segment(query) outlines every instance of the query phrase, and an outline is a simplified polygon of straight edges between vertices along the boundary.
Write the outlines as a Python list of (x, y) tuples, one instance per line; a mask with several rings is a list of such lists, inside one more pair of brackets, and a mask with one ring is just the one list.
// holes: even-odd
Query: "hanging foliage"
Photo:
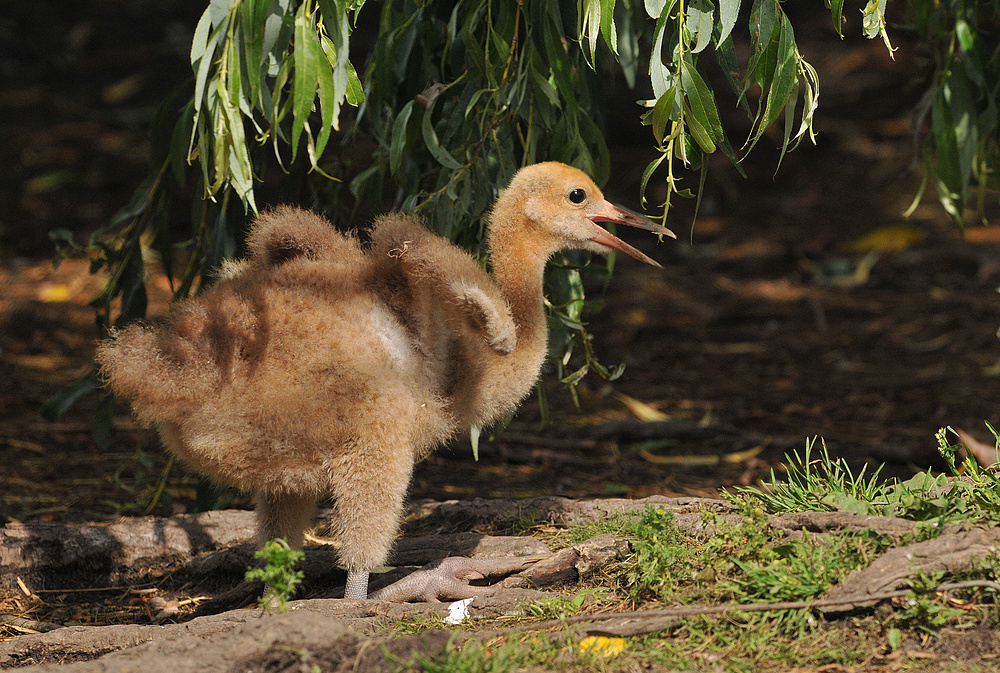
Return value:
[[(245, 225), (263, 203), (294, 201), (328, 213), (340, 226), (357, 227), (356, 215), (397, 208), (422, 213), (429, 227), (468, 248), (478, 250), (489, 209), (498, 191), (521, 165), (556, 159), (579, 167), (603, 184), (611, 166), (603, 132), (608, 78), (621, 77), (628, 86), (653, 93), (636, 108), (659, 154), (646, 168), (641, 183), (643, 203), (650, 180), (666, 180), (666, 199), (655, 206), (666, 220), (674, 196), (694, 196), (681, 179), (706, 168), (705, 156), (721, 151), (736, 166), (772, 126), (779, 125), (781, 154), (814, 134), (813, 123), (819, 102), (819, 76), (798, 50), (792, 24), (778, 0), (654, 0), (388, 0), (365, 7), (364, 0), (211, 0), (195, 30), (191, 51), (192, 79), (166, 97), (152, 125), (152, 169), (129, 203), (83, 247), (63, 236), (67, 251), (89, 254), (93, 269), (110, 269), (108, 286), (94, 302), (101, 330), (145, 315), (144, 258), (157, 255), (179, 298), (210, 279), (223, 260), (240, 254)], [(934, 76), (921, 108), (930, 131), (921, 137), (925, 184), (933, 184), (945, 209), (962, 226), (975, 185), (979, 199), (992, 184), (997, 157), (997, 18), (993, 3), (959, 0), (908, 0), (906, 7), (915, 28), (936, 57)], [(554, 333), (553, 356), (560, 378), (572, 386), (591, 370), (611, 379), (621, 371), (597, 364), (583, 318), (584, 276), (606, 278), (614, 263), (571, 252), (560, 257), (550, 272), (548, 299)], [(748, 138), (730, 139), (720, 119), (716, 94), (705, 72), (718, 65), (753, 124)], [(861, 31), (869, 38), (881, 37), (889, 50), (885, 0), (850, 8), (841, 0), (830, 0), (827, 5), (838, 34), (847, 13), (860, 12)], [(352, 62), (351, 39), (360, 19), (378, 12), (378, 24), (368, 27), (361, 69)], [(739, 39), (748, 46), (748, 58), (741, 64), (735, 45)], [(66, 406), (65, 395), (50, 407), (52, 415)]]

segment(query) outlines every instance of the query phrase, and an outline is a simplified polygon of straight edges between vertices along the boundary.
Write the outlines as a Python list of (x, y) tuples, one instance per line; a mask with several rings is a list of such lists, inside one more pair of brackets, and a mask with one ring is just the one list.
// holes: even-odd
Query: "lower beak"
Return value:
[(672, 231), (645, 218), (625, 210), (605, 201), (600, 211), (589, 216), (590, 220), (595, 223), (595, 232), (590, 240), (604, 246), (619, 250), (639, 260), (662, 269), (660, 264), (618, 238), (606, 230), (596, 225), (597, 222), (610, 222), (638, 228), (672, 238), (677, 238)]

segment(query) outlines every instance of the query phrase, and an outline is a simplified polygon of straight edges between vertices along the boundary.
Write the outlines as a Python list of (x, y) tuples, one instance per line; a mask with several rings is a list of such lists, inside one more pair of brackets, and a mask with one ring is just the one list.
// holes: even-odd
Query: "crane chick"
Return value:
[(196, 469), (214, 480), (254, 493), (260, 543), (281, 536), (298, 548), (320, 497), (333, 496), (333, 534), (339, 538), (341, 562), (349, 569), (345, 598), (366, 598), (369, 572), (384, 563), (396, 533), (413, 467), (418, 458), (470, 426), (488, 426), (515, 409), (535, 384), (546, 352), (547, 327), (542, 294), (544, 265), (557, 250), (575, 248), (604, 253), (615, 248), (652, 265), (656, 263), (596, 224), (609, 221), (672, 236), (670, 231), (608, 203), (589, 176), (564, 164), (549, 162), (522, 168), (497, 201), (489, 219), (488, 238), (492, 274), (488, 274), (467, 252), (423, 228), (415, 218), (394, 213), (375, 221), (367, 250), (311, 212), (283, 206), (260, 216), (249, 230), (247, 259), (225, 264), (218, 282), (197, 298), (177, 303), (160, 326), (133, 325), (118, 331), (98, 347), (97, 360), (112, 392), (130, 401), (138, 419), (156, 428), (167, 447)]

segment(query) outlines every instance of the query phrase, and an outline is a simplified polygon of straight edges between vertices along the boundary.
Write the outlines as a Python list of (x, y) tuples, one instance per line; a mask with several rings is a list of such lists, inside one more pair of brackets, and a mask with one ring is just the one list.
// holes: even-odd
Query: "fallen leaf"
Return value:
[(671, 418), (666, 414), (643, 402), (624, 394), (615, 392), (614, 397), (620, 401), (639, 419), (646, 422), (665, 421)]
[(39, 290), (38, 299), (44, 302), (63, 302), (68, 301), (71, 297), (71, 291), (68, 285), (62, 284), (56, 285), (46, 285)]
[(871, 252), (890, 253), (903, 251), (921, 243), (924, 239), (924, 234), (914, 227), (905, 225), (891, 225), (881, 227), (858, 239), (850, 244), (851, 249), (858, 252)]
[(623, 653), (627, 643), (623, 638), (600, 636), (588, 636), (580, 641), (578, 644), (579, 651), (598, 655), (604, 657), (611, 657)]

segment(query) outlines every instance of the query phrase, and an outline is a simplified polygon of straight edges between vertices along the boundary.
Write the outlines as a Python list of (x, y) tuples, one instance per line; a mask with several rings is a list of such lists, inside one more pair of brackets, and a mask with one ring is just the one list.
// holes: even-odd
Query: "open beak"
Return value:
[(638, 215), (634, 214), (605, 201), (601, 210), (588, 218), (595, 223), (595, 232), (590, 240), (607, 247), (619, 250), (639, 260), (662, 269), (660, 264), (618, 238), (603, 228), (596, 225), (599, 222), (610, 222), (638, 228), (673, 238), (677, 238), (675, 234), (670, 230)]

